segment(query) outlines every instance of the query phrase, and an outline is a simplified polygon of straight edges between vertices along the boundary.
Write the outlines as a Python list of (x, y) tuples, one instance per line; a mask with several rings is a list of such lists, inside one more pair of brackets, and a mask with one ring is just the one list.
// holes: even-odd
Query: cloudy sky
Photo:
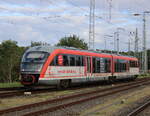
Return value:
[[(0, 42), (4, 41), (9, 39), (17, 41), (19, 46), (25, 46), (30, 45), (31, 41), (40, 41), (49, 43), (54, 46), (59, 40), (60, 38), (74, 34), (78, 35), (79, 37), (83, 39), (88, 43), (89, 35), (89, 6), (90, 0), (0, 0)], [(143, 31), (142, 22), (142, 15), (134, 16), (133, 14), (137, 13), (141, 14), (145, 11), (150, 11), (150, 6), (149, 8), (150, 0), (112, 0), (112, 6), (111, 21), (109, 18), (109, 0), (96, 0), (95, 21), (95, 48), (100, 49), (105, 49), (105, 39), (107, 40), (106, 45), (106, 49), (114, 49), (114, 42), (112, 37), (103, 37), (106, 35), (112, 35), (116, 32), (117, 28), (124, 28), (124, 31), (120, 29), (120, 49), (126, 51), (129, 49), (127, 44), (129, 37), (132, 41), (132, 48), (133, 50), (134, 34), (130, 36), (130, 32), (134, 32), (137, 26), (138, 29), (140, 41), (139, 39), (139, 45), (140, 49), (142, 45), (142, 29)], [(150, 16), (148, 13), (145, 20), (147, 20), (146, 24), (147, 34), (147, 43), (148, 49), (150, 44), (149, 38), (150, 34)]]

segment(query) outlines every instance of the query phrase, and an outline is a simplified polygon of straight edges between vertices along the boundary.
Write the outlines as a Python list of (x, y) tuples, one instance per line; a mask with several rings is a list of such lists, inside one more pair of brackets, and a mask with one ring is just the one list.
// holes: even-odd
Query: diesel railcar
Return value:
[(22, 58), (21, 67), (21, 83), (26, 86), (37, 85), (56, 85), (65, 88), (74, 83), (81, 83), (85, 82), (102, 80), (113, 81), (119, 79), (133, 78), (132, 79), (136, 78), (139, 73), (139, 68), (138, 59), (134, 57), (122, 56), (121, 55), (107, 54), (94, 51), (83, 50), (72, 48), (45, 46), (35, 46), (37, 47), (32, 47), (27, 50), (24, 54)]

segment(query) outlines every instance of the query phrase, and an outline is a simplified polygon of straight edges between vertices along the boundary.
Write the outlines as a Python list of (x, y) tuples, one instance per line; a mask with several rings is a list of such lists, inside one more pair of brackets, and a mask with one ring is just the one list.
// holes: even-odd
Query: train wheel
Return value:
[(71, 82), (70, 80), (60, 80), (60, 87), (63, 88), (68, 88), (70, 86)]

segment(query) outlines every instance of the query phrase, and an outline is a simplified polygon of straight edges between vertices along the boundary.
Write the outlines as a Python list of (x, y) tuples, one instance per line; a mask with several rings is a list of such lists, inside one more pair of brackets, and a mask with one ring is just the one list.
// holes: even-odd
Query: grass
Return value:
[(10, 98), (0, 99), (0, 110), (2, 109), (18, 106), (28, 104), (35, 103), (48, 100), (60, 97), (62, 96), (71, 95), (76, 92), (78, 92), (78, 90), (72, 90), (74, 91), (70, 90), (66, 90), (62, 91), (58, 91), (52, 92), (51, 91), (48, 93), (36, 94), (35, 96), (34, 94), (21, 96), (22, 97), (14, 97)]
[(0, 83), (0, 88), (4, 88), (13, 87), (22, 87), (21, 83), (19, 82), (14, 82), (10, 83)]
[(141, 74), (137, 77), (140, 78), (150, 77), (150, 73), (144, 73), (142, 74)]

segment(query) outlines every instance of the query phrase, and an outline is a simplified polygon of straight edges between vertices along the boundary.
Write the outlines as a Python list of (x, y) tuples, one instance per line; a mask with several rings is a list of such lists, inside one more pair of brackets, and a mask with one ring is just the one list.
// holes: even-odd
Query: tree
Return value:
[(35, 42), (31, 41), (31, 47), (38, 46), (42, 45), (42, 42)]
[(24, 48), (23, 47), (19, 47), (17, 46), (17, 42), (15, 41), (10, 40), (6, 40), (5, 42), (4, 40), (0, 46), (0, 75), (1, 73), (0, 77), (0, 81), (3, 82), (11, 82), (15, 80), (18, 80), (19, 74), (19, 70), (21, 57), (24, 51)]
[(44, 45), (51, 45), (45, 42), (37, 42), (31, 41), (31, 47)]
[(87, 43), (85, 43), (83, 39), (81, 39), (75, 35), (67, 37), (65, 37), (61, 38), (59, 41), (56, 46), (62, 46), (73, 47), (83, 49), (88, 49), (88, 47)]

